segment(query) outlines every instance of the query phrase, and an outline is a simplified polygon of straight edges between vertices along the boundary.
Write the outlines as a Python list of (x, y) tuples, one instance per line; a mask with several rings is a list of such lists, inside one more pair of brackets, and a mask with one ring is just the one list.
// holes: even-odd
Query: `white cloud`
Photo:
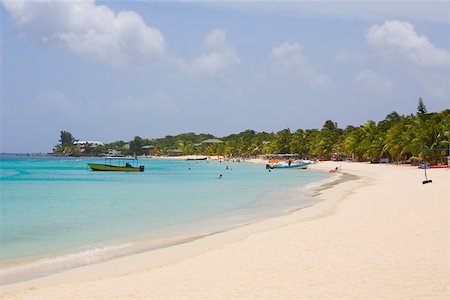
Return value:
[(196, 75), (217, 76), (221, 77), (231, 73), (231, 72), (236, 65), (240, 64), (240, 60), (234, 48), (228, 43), (224, 29), (216, 29), (206, 35), (202, 43), (203, 53), (194, 59), (190, 65), (190, 72)]
[(202, 45), (204, 49), (215, 49), (219, 50), (223, 49), (228, 48), (230, 47), (227, 41), (226, 32), (222, 29), (218, 28), (209, 33), (205, 36), (203, 40)]
[(393, 86), (391, 82), (387, 79), (381, 75), (371, 70), (364, 70), (356, 76), (355, 81), (356, 83), (370, 92), (375, 92), (381, 94), (387, 95), (391, 95)]
[(227, 40), (226, 32), (222, 29), (215, 29), (206, 35), (203, 40), (201, 45), (202, 53), (190, 60), (182, 59), (170, 59), (170, 66), (172, 69), (174, 75), (182, 75), (195, 80), (211, 80), (216, 82), (229, 91), (238, 95), (242, 92), (239, 87), (234, 81), (232, 77), (235, 67), (241, 63), (241, 61), (235, 49)]
[(313, 87), (319, 87), (327, 85), (329, 81), (327, 76), (317, 71), (308, 58), (304, 55), (302, 46), (297, 43), (288, 43), (286, 42), (272, 49), (271, 57), (272, 61), (272, 71), (277, 74), (286, 76), (299, 81), (303, 84)]
[(393, 21), (385, 21), (383, 25), (374, 25), (369, 28), (366, 34), (367, 43), (381, 55), (386, 60), (401, 59), (411, 64), (422, 67), (450, 67), (450, 52), (446, 49), (439, 48), (429, 41), (426, 36), (417, 34), (413, 25), (407, 22)]
[(132, 11), (124, 11), (116, 12), (104, 5), (96, 5), (94, 0), (78, 1), (44, 1), (4, 0), (3, 4), (23, 36), (34, 38), (45, 43), (57, 43), (77, 55), (99, 63), (116, 66), (139, 66), (153, 64), (160, 61), (165, 52), (165, 39), (158, 29), (148, 26), (138, 14)]
[(359, 63), (364, 62), (365, 58), (364, 54), (350, 51), (346, 49), (341, 49), (337, 51), (336, 51), (333, 56), (336, 61), (343, 63), (352, 63), (356, 62)]

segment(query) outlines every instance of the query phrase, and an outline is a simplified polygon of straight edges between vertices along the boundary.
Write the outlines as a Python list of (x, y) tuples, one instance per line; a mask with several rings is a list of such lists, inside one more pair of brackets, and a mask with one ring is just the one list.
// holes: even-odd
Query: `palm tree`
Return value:
[(361, 127), (360, 127), (353, 130), (349, 133), (345, 137), (342, 142), (342, 147), (345, 151), (347, 154), (352, 155), (353, 158), (359, 160), (364, 156), (364, 150), (362, 146), (362, 144), (364, 137), (364, 132)]
[(412, 116), (407, 118), (391, 127), (386, 134), (384, 142), (383, 153), (386, 152), (395, 160), (399, 161), (402, 157), (404, 158), (408, 157), (412, 155), (411, 148), (411, 142), (415, 137), (413, 130), (411, 130), (413, 122)]
[(306, 145), (305, 140), (306, 142), (306, 133), (302, 129), (298, 129), (292, 136), (290, 151), (292, 153), (298, 153), (303, 155), (301, 156), (305, 156), (307, 152)]
[(291, 137), (291, 133), (289, 128), (276, 132), (275, 136), (274, 145), (272, 146), (276, 147), (273, 149), (275, 153), (288, 153), (290, 150)]

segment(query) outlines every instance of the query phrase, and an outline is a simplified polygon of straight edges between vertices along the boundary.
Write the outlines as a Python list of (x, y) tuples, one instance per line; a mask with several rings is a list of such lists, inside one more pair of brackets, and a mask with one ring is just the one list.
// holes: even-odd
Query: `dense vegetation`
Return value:
[(215, 138), (214, 135), (187, 133), (150, 140), (136, 136), (132, 141), (126, 142), (120, 141), (94, 148), (88, 147), (81, 149), (72, 145), (75, 140), (66, 130), (61, 132), (61, 144), (55, 148), (55, 153), (69, 153), (75, 155), (97, 155), (111, 149), (117, 150), (124, 154), (136, 154), (165, 155), (174, 150), (187, 155), (197, 154), (202, 155), (253, 156), (262, 154), (297, 153), (305, 158), (330, 159), (351, 159), (355, 161), (376, 161), (382, 158), (387, 158), (391, 161), (416, 162), (423, 160), (435, 163), (442, 162), (448, 154), (450, 138), (450, 109), (437, 113), (428, 113), (422, 99), (420, 99), (416, 115), (403, 116), (395, 112), (390, 113), (385, 119), (377, 123), (371, 120), (358, 127), (348, 126), (344, 129), (339, 128), (337, 124), (331, 120), (327, 120), (320, 129), (298, 129), (293, 132), (288, 128), (275, 133), (259, 132), (248, 130), (220, 138), (223, 143), (201, 143), (205, 140)]

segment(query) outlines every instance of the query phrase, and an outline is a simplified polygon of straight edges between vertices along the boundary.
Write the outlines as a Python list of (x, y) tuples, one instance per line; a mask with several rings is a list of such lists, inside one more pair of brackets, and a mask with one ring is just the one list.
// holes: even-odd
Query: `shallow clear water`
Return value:
[[(46, 257), (88, 249), (116, 245), (118, 240), (127, 242), (138, 236), (148, 238), (166, 238), (172, 235), (208, 234), (260, 219), (288, 212), (312, 204), (314, 200), (298, 193), (298, 188), (312, 182), (327, 178), (328, 174), (305, 170), (265, 170), (264, 165), (212, 161), (197, 161), (141, 159), (139, 163), (145, 165), (145, 172), (130, 173), (118, 172), (92, 172), (86, 162), (104, 163), (102, 158), (80, 159), (42, 157), (34, 158), (3, 156), (0, 162), (1, 176), (0, 223), (1, 261), (21, 260), (33, 261), (30, 257)], [(223, 179), (217, 179), (221, 173)]]

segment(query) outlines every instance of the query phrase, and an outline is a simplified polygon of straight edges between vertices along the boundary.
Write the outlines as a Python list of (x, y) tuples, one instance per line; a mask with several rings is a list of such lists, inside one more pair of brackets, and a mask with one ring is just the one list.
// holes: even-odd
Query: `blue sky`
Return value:
[(429, 111), (440, 111), (450, 107), (450, 5), (448, 1), (294, 1), (286, 2), (254, 1), (228, 2), (210, 1), (205, 2), (187, 1), (3, 1), (0, 9), (1, 23), (1, 152), (48, 152), (57, 144), (61, 130), (68, 130), (79, 140), (127, 141), (138, 135), (144, 138), (155, 138), (187, 132), (211, 133), (219, 137), (249, 129), (260, 131), (278, 131), (285, 128), (298, 129), (320, 128), (330, 118), (343, 128), (348, 125), (361, 125), (370, 119), (380, 121), (393, 110), (401, 114), (415, 113), (418, 98), (422, 96)]

